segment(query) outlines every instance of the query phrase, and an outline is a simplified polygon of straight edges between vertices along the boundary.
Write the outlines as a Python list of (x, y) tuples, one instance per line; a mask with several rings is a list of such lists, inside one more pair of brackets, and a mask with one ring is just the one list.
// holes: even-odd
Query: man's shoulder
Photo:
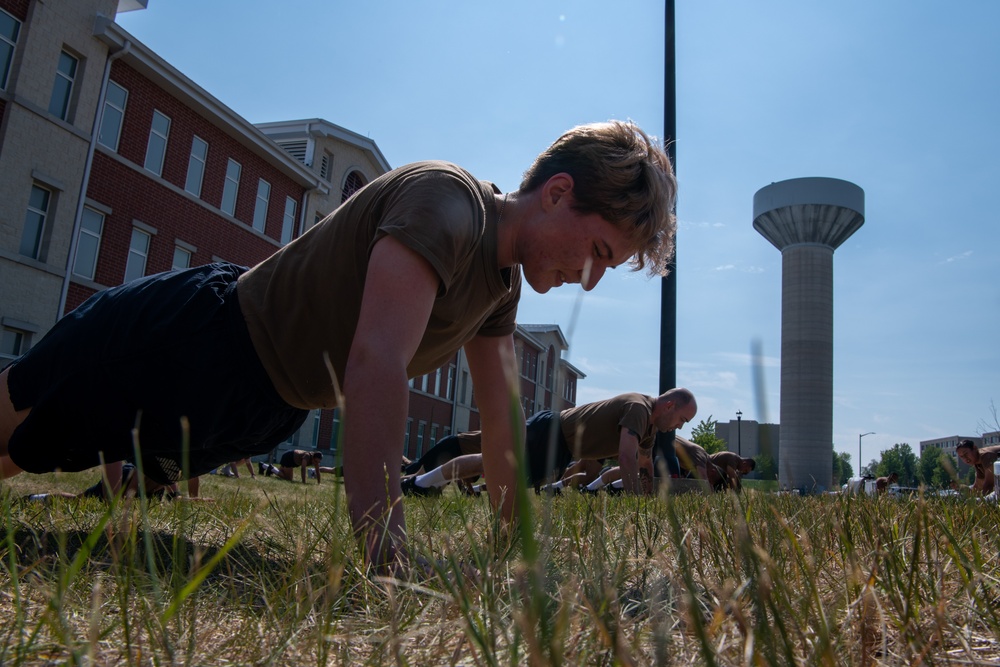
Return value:
[(429, 180), (444, 183), (451, 182), (478, 195), (484, 187), (484, 183), (480, 181), (469, 171), (454, 163), (441, 160), (427, 160), (410, 163), (397, 168), (387, 173), (386, 176), (393, 180), (402, 180), (409, 183), (418, 183), (422, 180)]
[(980, 457), (991, 464), (1000, 458), (1000, 445), (994, 445), (980, 449)]

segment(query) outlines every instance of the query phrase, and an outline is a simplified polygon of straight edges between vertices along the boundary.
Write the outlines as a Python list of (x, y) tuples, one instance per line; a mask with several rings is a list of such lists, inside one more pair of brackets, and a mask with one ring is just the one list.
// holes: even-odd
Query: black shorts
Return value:
[(298, 467), (296, 464), (294, 454), (294, 450), (290, 450), (283, 453), (279, 461), (279, 465), (283, 467), (289, 467), (293, 468)]
[(526, 424), (526, 449), (528, 468), (528, 483), (536, 488), (561, 476), (572, 460), (572, 455), (559, 426), (558, 416), (551, 411), (541, 411), (529, 418)]
[[(15, 411), (31, 407), (28, 417), (15, 429), (9, 443), (9, 454), (16, 465), (29, 472), (78, 471), (99, 465), (101, 452), (106, 462), (134, 459), (139, 450), (145, 474), (161, 484), (196, 476), (233, 461), (267, 452), (296, 432), (308, 412), (288, 405), (279, 397), (255, 352), (238, 303), (236, 281), (247, 268), (229, 264), (214, 264), (143, 278), (97, 294), (59, 321), (41, 341), (9, 367), (8, 388)], [(184, 416), (189, 428), (181, 427)]]
[(406, 466), (403, 470), (404, 474), (414, 474), (421, 470), (426, 473), (462, 455), (460, 439), (454, 435), (448, 435), (437, 441), (431, 448), (415, 461)]

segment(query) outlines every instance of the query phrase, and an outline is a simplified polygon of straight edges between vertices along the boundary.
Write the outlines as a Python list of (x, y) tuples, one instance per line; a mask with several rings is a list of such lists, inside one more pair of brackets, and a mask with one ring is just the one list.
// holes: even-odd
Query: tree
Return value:
[(717, 420), (713, 420), (710, 414), (707, 419), (701, 420), (698, 425), (692, 429), (692, 434), (691, 441), (699, 445), (710, 454), (722, 451), (726, 451), (728, 449), (726, 441), (721, 439), (716, 436), (716, 430)]
[(898, 483), (902, 486), (914, 487), (919, 485), (919, 462), (908, 443), (897, 443), (891, 449), (882, 451), (880, 460), (875, 467), (874, 474), (878, 476), (887, 476), (894, 471), (898, 476)]
[(854, 474), (851, 464), (851, 454), (833, 451), (833, 473), (832, 478), (835, 486), (841, 486), (846, 483)]
[(927, 447), (921, 454), (919, 462), (919, 478), (922, 483), (931, 488), (947, 488), (951, 486), (952, 482), (958, 479), (957, 462), (955, 458), (935, 447)]
[(761, 453), (754, 459), (756, 464), (754, 472), (760, 480), (772, 480), (777, 479), (778, 470), (777, 465), (771, 455), (765, 453)]

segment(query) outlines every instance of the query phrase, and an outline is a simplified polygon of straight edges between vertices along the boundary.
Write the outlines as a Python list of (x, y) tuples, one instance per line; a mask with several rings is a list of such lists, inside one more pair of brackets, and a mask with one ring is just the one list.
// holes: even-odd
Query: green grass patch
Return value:
[(94, 664), (415, 665), (824, 665), (997, 664), (1000, 660), (1000, 529), (998, 506), (963, 498), (797, 497), (748, 489), (744, 494), (688, 495), (647, 499), (567, 492), (555, 498), (528, 496), (535, 540), (529, 545), (496, 529), (487, 499), (464, 497), (449, 488), (441, 498), (405, 498), (411, 548), (430, 565), (406, 580), (379, 579), (364, 572), (346, 515), (342, 488), (331, 475), (320, 486), (264, 479), (203, 477), (202, 492), (212, 503), (129, 502), (110, 508), (95, 500), (57, 500), (46, 504), (21, 501), (28, 493), (58, 489), (79, 491), (97, 478), (95, 472), (72, 475), (20, 476), (2, 483), (0, 561), (0, 665)]

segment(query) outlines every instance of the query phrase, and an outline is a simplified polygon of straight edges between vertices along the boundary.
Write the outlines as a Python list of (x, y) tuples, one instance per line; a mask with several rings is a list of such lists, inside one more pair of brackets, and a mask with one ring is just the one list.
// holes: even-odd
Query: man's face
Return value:
[(967, 448), (961, 448), (956, 451), (957, 456), (968, 465), (975, 465), (978, 461), (979, 458), (978, 453), (975, 449), (966, 447)]
[(745, 475), (749, 474), (752, 470), (752, 461), (745, 459), (740, 462), (739, 471), (741, 475)]
[(608, 268), (614, 268), (628, 260), (636, 251), (623, 232), (597, 214), (581, 214), (571, 209), (568, 198), (564, 204), (554, 208), (532, 236), (521, 245), (519, 253), (524, 279), (537, 293), (546, 293), (549, 289), (569, 283), (580, 284), (586, 292), (594, 288)]
[(668, 401), (660, 413), (655, 420), (655, 424), (658, 431), (665, 432), (679, 429), (692, 420), (696, 414), (697, 408), (696, 403), (692, 401), (682, 408), (678, 408), (676, 404), (672, 401)]

